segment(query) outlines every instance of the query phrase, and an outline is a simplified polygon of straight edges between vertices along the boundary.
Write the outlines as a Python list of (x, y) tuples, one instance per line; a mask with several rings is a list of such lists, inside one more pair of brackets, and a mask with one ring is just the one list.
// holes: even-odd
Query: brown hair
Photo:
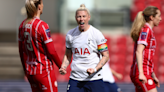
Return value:
[(138, 12), (137, 16), (136, 16), (134, 21), (132, 25), (131, 32), (131, 36), (134, 42), (137, 42), (141, 28), (145, 25), (146, 22), (150, 21), (150, 16), (156, 17), (155, 16), (157, 13), (158, 8), (154, 6), (149, 6), (145, 8), (144, 11), (142, 11)]

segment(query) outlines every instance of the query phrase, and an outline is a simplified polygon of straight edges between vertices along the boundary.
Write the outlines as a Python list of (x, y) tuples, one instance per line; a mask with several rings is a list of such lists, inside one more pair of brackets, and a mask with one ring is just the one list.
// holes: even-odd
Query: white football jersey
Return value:
[(99, 62), (100, 60), (100, 54), (98, 50), (98, 45), (105, 43), (106, 43), (106, 40), (102, 33), (97, 29), (90, 25), (90, 27), (87, 31), (83, 32), (80, 31), (78, 25), (76, 28), (72, 29), (67, 33), (66, 38), (66, 47), (72, 49), (73, 58), (71, 66), (72, 71), (71, 72), (70, 78), (81, 81), (95, 80), (102, 79), (102, 69), (101, 69), (95, 73), (89, 76), (88, 72), (87, 74), (87, 69), (90, 68), (95, 68)]
[(115, 80), (112, 73), (109, 65), (109, 60), (103, 67), (103, 81), (105, 82), (114, 83), (115, 81)]

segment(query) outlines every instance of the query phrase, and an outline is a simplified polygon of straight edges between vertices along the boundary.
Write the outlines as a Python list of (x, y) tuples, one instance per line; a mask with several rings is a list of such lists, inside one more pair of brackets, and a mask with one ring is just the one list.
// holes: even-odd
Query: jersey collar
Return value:
[(34, 18), (41, 19), (39, 17), (35, 16)]
[(145, 28), (147, 26), (148, 27), (153, 31), (150, 25), (148, 24), (150, 23), (145, 23)]

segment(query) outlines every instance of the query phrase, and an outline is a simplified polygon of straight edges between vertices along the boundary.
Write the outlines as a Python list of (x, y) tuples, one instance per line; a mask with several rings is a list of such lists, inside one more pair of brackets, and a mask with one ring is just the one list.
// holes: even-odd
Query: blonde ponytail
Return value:
[(33, 18), (37, 11), (37, 9), (35, 5), (33, 0), (26, 0), (26, 2), (25, 6), (27, 14), (27, 18)]
[(143, 12), (141, 11), (139, 12), (138, 12), (137, 16), (134, 21), (132, 25), (131, 32), (131, 36), (134, 42), (137, 42), (141, 28), (143, 27), (146, 22), (143, 16)]
[(25, 24), (32, 20), (32, 19), (35, 15), (37, 12), (37, 8), (39, 3), (40, 5), (41, 0), (26, 0), (25, 6), (27, 14), (27, 19), (25, 23)]
[(155, 16), (157, 13), (158, 8), (154, 6), (149, 6), (145, 8), (143, 12), (142, 11), (138, 12), (138, 13), (132, 25), (131, 32), (131, 36), (134, 42), (137, 42), (139, 35), (140, 32), (142, 27), (146, 24), (145, 23), (150, 21), (150, 16), (156, 17)]

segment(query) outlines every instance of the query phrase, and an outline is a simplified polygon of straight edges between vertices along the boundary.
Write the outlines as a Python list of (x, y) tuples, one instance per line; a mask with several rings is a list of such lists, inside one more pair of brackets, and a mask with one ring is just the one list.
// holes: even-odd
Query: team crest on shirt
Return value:
[(50, 30), (48, 28), (46, 31), (47, 36), (50, 37), (51, 37), (50, 32)]
[(141, 35), (141, 39), (144, 40), (146, 39), (147, 35), (147, 33), (146, 32), (142, 32)]
[(92, 39), (88, 39), (88, 44), (90, 44), (91, 40)]
[(149, 85), (153, 85), (153, 80), (151, 79), (149, 79), (148, 82)]

